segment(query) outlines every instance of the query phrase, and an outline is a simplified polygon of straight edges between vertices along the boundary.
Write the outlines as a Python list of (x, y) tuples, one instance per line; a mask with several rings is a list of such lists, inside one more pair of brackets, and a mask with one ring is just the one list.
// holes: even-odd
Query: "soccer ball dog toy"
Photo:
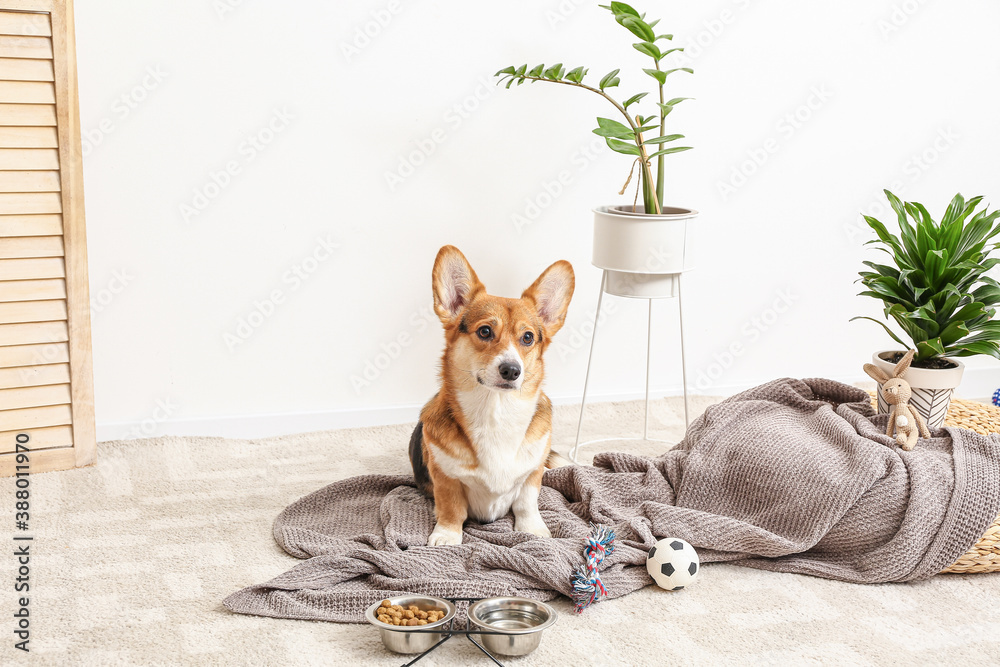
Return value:
[(647, 557), (646, 566), (648, 572), (658, 586), (664, 589), (674, 591), (682, 589), (691, 584), (696, 580), (700, 567), (700, 560), (694, 548), (687, 542), (679, 538), (669, 537), (660, 540), (651, 548)]

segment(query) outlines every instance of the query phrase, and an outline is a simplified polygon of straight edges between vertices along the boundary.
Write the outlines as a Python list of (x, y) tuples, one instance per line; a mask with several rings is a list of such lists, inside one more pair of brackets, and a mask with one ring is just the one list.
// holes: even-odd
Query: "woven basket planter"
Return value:
[[(971, 573), (1000, 572), (1000, 514), (977, 543), (951, 565), (943, 570), (942, 573)], [(944, 421), (944, 425), (965, 428), (984, 435), (1000, 432), (1000, 408), (977, 402), (953, 398)], [(873, 407), (877, 406), (873, 395)]]

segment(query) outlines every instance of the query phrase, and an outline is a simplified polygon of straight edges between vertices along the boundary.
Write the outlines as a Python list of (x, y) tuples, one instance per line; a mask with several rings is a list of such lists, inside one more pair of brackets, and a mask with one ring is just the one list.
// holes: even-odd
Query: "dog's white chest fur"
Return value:
[(534, 400), (523, 398), (514, 393), (500, 393), (481, 388), (458, 395), (458, 400), (469, 427), (469, 436), (478, 456), (478, 466), (472, 470), (451, 457), (436, 455), (436, 460), (445, 474), (462, 482), (467, 488), (469, 515), (483, 522), (494, 521), (507, 513), (529, 475), (542, 464), (549, 437), (548, 433), (531, 442), (525, 440), (526, 432), (537, 408), (537, 395)]

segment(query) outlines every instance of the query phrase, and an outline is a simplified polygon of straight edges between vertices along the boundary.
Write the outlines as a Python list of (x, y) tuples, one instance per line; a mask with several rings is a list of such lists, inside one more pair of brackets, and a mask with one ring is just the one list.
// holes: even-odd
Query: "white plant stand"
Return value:
[(689, 425), (688, 390), (686, 373), (681, 282), (682, 272), (674, 274), (661, 274), (655, 277), (660, 280), (667, 279), (674, 281), (674, 289), (665, 294), (651, 294), (657, 291), (652, 289), (650, 296), (616, 294), (628, 298), (645, 298), (648, 302), (647, 343), (645, 386), (645, 407), (643, 433), (643, 437), (620, 437), (596, 439), (581, 443), (580, 438), (589, 382), (589, 378), (603, 299), (605, 294), (616, 295), (614, 291), (608, 291), (609, 281), (609, 270), (604, 269), (601, 284), (589, 354), (575, 444), (570, 453), (570, 458), (574, 463), (578, 463), (577, 456), (580, 447), (601, 442), (616, 441), (643, 441), (676, 444), (665, 440), (648, 438), (648, 430), (650, 395), (650, 371), (652, 328), (652, 308), (654, 299), (674, 298), (674, 291), (677, 298), (684, 405), (685, 427)]

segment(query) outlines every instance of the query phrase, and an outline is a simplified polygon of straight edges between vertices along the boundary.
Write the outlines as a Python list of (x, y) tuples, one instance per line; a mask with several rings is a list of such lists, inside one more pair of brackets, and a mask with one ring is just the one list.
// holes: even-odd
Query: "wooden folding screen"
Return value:
[(81, 149), (72, 0), (0, 0), (0, 475), (13, 475), (17, 434), (27, 434), (31, 473), (92, 464), (96, 451), (94, 424), (89, 295), (86, 250)]

